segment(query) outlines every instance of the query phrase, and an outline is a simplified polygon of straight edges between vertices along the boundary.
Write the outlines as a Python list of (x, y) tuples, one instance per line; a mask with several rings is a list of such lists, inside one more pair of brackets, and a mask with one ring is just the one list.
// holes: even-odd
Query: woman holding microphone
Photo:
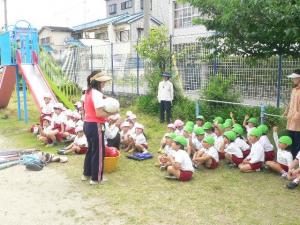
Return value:
[(108, 116), (115, 114), (116, 113), (109, 113), (104, 110), (105, 97), (102, 92), (106, 83), (111, 80), (111, 77), (106, 75), (100, 71), (94, 71), (88, 76), (87, 81), (87, 89), (85, 94), (84, 103), (85, 116), (84, 121), (84, 132), (86, 136), (88, 143), (88, 150), (85, 157), (84, 164), (84, 170), (81, 179), (83, 181), (90, 179), (90, 184), (92, 185), (100, 183), (103, 181), (103, 168), (105, 152), (104, 135), (105, 123)]

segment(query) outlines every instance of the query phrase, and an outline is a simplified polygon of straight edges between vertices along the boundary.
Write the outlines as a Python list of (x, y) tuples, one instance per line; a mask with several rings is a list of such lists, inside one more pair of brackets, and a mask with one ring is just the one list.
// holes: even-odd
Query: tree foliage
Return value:
[(215, 35), (204, 39), (208, 47), (215, 49), (214, 53), (224, 55), (233, 54), (245, 56), (252, 56), (260, 58), (275, 55), (300, 56), (300, 0), (180, 0), (189, 3), (194, 7), (198, 8), (202, 15), (201, 17), (193, 22), (197, 24), (202, 24), (206, 26), (208, 30), (215, 31)]

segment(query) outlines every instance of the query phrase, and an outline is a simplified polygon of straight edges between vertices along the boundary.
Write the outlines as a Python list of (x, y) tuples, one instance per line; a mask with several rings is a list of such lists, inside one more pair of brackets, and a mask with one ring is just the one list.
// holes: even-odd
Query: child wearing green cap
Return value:
[(237, 134), (237, 138), (236, 138), (235, 142), (240, 149), (241, 149), (243, 154), (243, 158), (245, 158), (249, 155), (250, 151), (250, 147), (247, 143), (242, 135), (243, 135), (244, 131), (243, 127), (242, 126), (238, 124), (234, 124), (233, 128), (232, 130)]
[(266, 160), (265, 165), (270, 169), (276, 172), (280, 173), (283, 178), (287, 178), (289, 166), (290, 166), (293, 160), (293, 157), (291, 153), (288, 149), (288, 148), (292, 143), (292, 139), (288, 136), (281, 136), (279, 140), (278, 137), (278, 127), (274, 127), (273, 130), (273, 138), (277, 148), (277, 159), (276, 161)]
[(199, 128), (197, 127), (202, 127), (205, 121), (204, 117), (202, 115), (198, 115), (196, 118), (194, 129)]
[(247, 138), (250, 134), (251, 130), (257, 126), (258, 122), (259, 121), (255, 118), (254, 117), (250, 118), (251, 117), (247, 114), (246, 114), (243, 122), (243, 126), (244, 126), (247, 132)]
[(170, 161), (170, 157), (174, 158), (176, 153), (175, 150), (172, 149), (172, 145), (173, 141), (176, 137), (177, 135), (174, 133), (167, 133), (165, 136), (165, 145), (163, 151), (164, 149), (163, 155), (158, 156), (158, 160), (159, 164), (158, 165), (160, 166), (161, 170), (164, 169), (166, 169), (169, 164), (170, 166), (171, 159)]
[(263, 147), (259, 141), (261, 134), (262, 136), (260, 129), (254, 128), (250, 131), (249, 136), (249, 141), (252, 146), (251, 147), (250, 153), (243, 161), (239, 166), (241, 172), (249, 172), (260, 171), (260, 167), (261, 168), (264, 161), (264, 151)]
[[(224, 128), (222, 124), (215, 124), (214, 127), (214, 132), (216, 136), (215, 142), (214, 146), (219, 153), (220, 149), (224, 142), (223, 131), (224, 133)], [(219, 159), (221, 159), (220, 156)]]
[(176, 151), (174, 159), (170, 158), (171, 159), (170, 166), (166, 167), (169, 174), (166, 178), (179, 179), (177, 180), (184, 181), (188, 181), (192, 179), (193, 174), (194, 170), (191, 159), (187, 152), (183, 149), (187, 146), (187, 139), (182, 136), (178, 136), (173, 140), (172, 147), (175, 151)]
[(219, 157), (218, 158), (218, 153), (214, 146), (215, 140), (213, 137), (209, 136), (207, 137), (205, 137), (202, 143), (203, 147), (203, 148), (194, 155), (193, 160), (194, 165), (196, 168), (201, 165), (209, 169), (214, 169), (218, 167)]
[(241, 150), (237, 145), (235, 142), (235, 141), (237, 137), (236, 133), (233, 131), (228, 131), (224, 133), (224, 143), (221, 149), (222, 150), (224, 151), (225, 155), (225, 159), (230, 162), (233, 166), (237, 166), (243, 162), (243, 155)]
[(198, 127), (194, 129), (194, 135), (193, 135), (190, 147), (188, 149), (188, 153), (191, 157), (193, 155), (203, 147), (202, 144), (203, 138), (204, 140), (205, 133), (204, 129), (202, 127)]
[(267, 134), (269, 130), (268, 126), (264, 124), (262, 124), (257, 127), (257, 128), (261, 130), (262, 135), (259, 140), (263, 147), (265, 152), (265, 161), (273, 161), (275, 159), (275, 155), (274, 148), (269, 139), (267, 135)]
[(211, 138), (212, 136), (215, 140), (217, 137), (214, 132), (214, 128), (212, 123), (210, 122), (205, 122), (202, 128), (204, 129), (205, 133), (205, 137), (211, 136)]

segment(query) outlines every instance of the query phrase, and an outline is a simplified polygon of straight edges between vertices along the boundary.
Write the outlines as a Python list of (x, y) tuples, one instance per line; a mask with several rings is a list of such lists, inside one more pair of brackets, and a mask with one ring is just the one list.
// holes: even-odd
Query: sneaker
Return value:
[(90, 180), (89, 184), (92, 185), (96, 185), (100, 183), (97, 181)]
[(149, 150), (144, 149), (146, 150), (143, 150), (143, 152), (144, 154), (149, 152), (147, 151)]
[(104, 176), (103, 175), (101, 183), (102, 182), (107, 182), (109, 180)]
[(285, 186), (289, 189), (295, 189), (298, 185), (298, 183), (296, 183), (293, 181), (289, 183)]
[(176, 176), (172, 175), (166, 175), (165, 178), (168, 179), (176, 180), (178, 178)]
[(287, 179), (287, 177), (288, 173), (286, 172), (282, 174), (281, 175), (282, 180), (283, 179)]
[(87, 176), (83, 175), (81, 177), (81, 181), (87, 181), (90, 177), (91, 176)]

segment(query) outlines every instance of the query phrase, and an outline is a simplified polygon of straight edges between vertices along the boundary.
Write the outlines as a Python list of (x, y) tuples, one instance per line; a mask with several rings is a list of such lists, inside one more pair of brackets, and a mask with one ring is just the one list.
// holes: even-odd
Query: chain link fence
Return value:
[[(197, 99), (202, 96), (202, 92), (209, 84), (210, 77), (215, 76), (220, 76), (224, 79), (232, 79), (235, 92), (239, 92), (244, 103), (256, 105), (261, 104), (279, 106), (284, 106), (288, 102), (290, 94), (291, 82), (285, 77), (294, 70), (300, 67), (300, 59), (272, 57), (267, 59), (260, 59), (255, 61), (245, 58), (235, 56), (231, 56), (220, 58), (213, 58), (209, 57), (211, 50), (204, 48), (202, 44), (198, 40), (198, 36), (185, 36), (170, 37), (170, 48), (177, 64), (173, 65), (173, 69), (179, 72), (185, 94), (191, 99)], [(94, 45), (91, 47), (60, 47), (61, 50), (52, 52), (52, 56), (61, 67), (63, 72), (68, 79), (76, 83), (83, 88), (86, 86), (86, 79), (90, 72), (97, 69), (104, 71), (113, 77), (113, 81), (105, 89), (113, 94), (126, 94), (141, 95), (146, 94), (148, 89), (145, 74), (150, 69), (137, 54), (135, 50), (136, 42), (126, 42), (124, 43), (105, 43)]]

